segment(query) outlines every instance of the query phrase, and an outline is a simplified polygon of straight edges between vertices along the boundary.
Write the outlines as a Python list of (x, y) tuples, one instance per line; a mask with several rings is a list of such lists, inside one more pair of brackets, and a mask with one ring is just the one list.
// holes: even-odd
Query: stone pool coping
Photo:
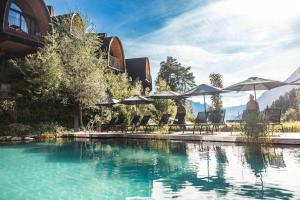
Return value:
[(170, 140), (193, 141), (218, 142), (243, 143), (250, 142), (255, 142), (273, 144), (296, 145), (300, 145), (300, 133), (284, 133), (280, 134), (276, 133), (276, 135), (268, 137), (262, 137), (257, 141), (253, 141), (253, 139), (240, 135), (240, 133), (235, 133), (231, 134), (230, 132), (217, 132), (212, 135), (204, 134), (203, 135), (197, 134), (193, 134), (188, 132), (183, 134), (184, 133), (174, 132), (169, 134), (149, 133), (150, 134), (142, 133), (132, 133), (110, 132), (111, 133), (103, 132), (70, 132), (62, 135), (62, 137), (98, 139), (124, 138), (133, 139), (147, 139)]

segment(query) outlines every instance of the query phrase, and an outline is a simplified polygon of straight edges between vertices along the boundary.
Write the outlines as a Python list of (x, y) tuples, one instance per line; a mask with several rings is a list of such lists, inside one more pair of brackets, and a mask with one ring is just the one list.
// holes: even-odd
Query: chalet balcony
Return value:
[(26, 35), (29, 37), (31, 36), (35, 37), (37, 36), (41, 36), (41, 35), (38, 30), (38, 27), (34, 18), (29, 16), (26, 16), (20, 13), (14, 12), (10, 12), (7, 19), (7, 26), (10, 32), (13, 32), (21, 34)]
[(152, 78), (151, 74), (147, 74), (146, 77), (146, 81), (152, 83)]
[[(35, 51), (37, 47), (41, 47), (45, 44), (46, 40), (43, 36), (47, 35), (49, 27), (50, 19), (48, 12), (40, 13), (38, 16), (30, 10), (28, 8), (31, 7), (27, 5), (27, 1), (16, 0), (19, 4), (10, 1), (6, 4), (7, 10), (3, 15), (2, 13), (3, 21), (3, 26), (0, 30), (0, 38), (1, 52), (8, 55), (13, 54), (19, 56), (23, 56), (28, 53)], [(31, 5), (37, 7), (36, 10), (40, 8), (43, 5), (36, 4)], [(34, 2), (28, 1), (29, 4)]]
[(118, 71), (123, 71), (123, 65), (122, 60), (121, 60), (116, 57), (109, 55), (108, 58), (108, 63), (109, 67), (114, 69)]

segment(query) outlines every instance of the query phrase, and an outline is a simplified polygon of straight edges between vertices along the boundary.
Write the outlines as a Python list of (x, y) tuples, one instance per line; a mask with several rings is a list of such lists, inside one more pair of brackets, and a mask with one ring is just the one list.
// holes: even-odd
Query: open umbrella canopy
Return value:
[(270, 90), (274, 88), (286, 85), (287, 83), (282, 82), (273, 80), (256, 77), (251, 77), (246, 80), (235, 84), (225, 88), (224, 90), (235, 91), (244, 91), (261, 90)]
[(179, 93), (171, 91), (161, 91), (163, 92), (158, 92), (150, 96), (149, 97), (153, 99), (176, 99), (180, 98), (180, 97)]
[(256, 90), (270, 90), (274, 88), (286, 85), (288, 84), (283, 82), (273, 80), (256, 77), (251, 77), (246, 80), (235, 84), (225, 88), (224, 90), (233, 91), (250, 91), (254, 90), (254, 95), (256, 100)]
[(192, 89), (181, 95), (183, 97), (199, 96), (203, 96), (204, 100), (204, 109), (206, 116), (207, 114), (206, 103), (205, 96), (207, 95), (211, 95), (218, 94), (226, 92), (225, 91), (219, 88), (205, 84), (202, 84)]
[(286, 84), (290, 85), (300, 85), (300, 79), (298, 79), (289, 83)]
[(145, 104), (149, 104), (153, 102), (153, 100), (147, 98), (139, 95), (137, 96), (130, 97), (126, 99), (125, 99), (119, 103), (122, 103), (120, 104), (130, 105)]
[(99, 106), (111, 106), (120, 102), (121, 101), (111, 98), (107, 99), (106, 101), (100, 102), (95, 105)]
[(224, 93), (225, 91), (219, 88), (205, 84), (202, 84), (182, 94), (181, 96), (185, 97), (196, 96), (210, 95)]

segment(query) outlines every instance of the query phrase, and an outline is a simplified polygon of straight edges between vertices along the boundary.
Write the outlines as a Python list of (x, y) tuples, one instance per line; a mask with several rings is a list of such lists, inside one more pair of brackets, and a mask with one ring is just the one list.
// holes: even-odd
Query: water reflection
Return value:
[[(163, 197), (180, 197), (183, 191), (188, 191), (199, 196), (203, 195), (207, 195), (215, 197), (222, 196), (246, 198), (273, 198), (286, 199), (293, 198), (295, 191), (283, 184), (277, 183), (273, 183), (268, 177), (279, 173), (273, 169), (280, 170), (287, 167), (284, 157), (284, 148), (278, 147), (256, 145), (236, 146), (229, 144), (207, 143), (196, 143), (174, 142), (151, 140), (117, 140), (62, 141), (54, 144), (53, 143), (36, 145), (31, 148), (26, 150), (27, 153), (46, 153), (48, 162), (72, 162), (76, 163), (85, 162), (91, 162), (96, 175), (100, 180), (116, 180), (115, 190), (121, 195), (120, 198), (140, 196), (145, 197), (155, 197), (154, 191), (158, 191), (162, 193)], [(298, 196), (300, 191), (296, 191)]]

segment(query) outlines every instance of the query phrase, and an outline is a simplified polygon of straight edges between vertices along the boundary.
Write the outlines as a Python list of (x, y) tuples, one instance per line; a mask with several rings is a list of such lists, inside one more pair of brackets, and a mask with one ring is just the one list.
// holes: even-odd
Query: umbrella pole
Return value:
[(254, 92), (255, 102), (256, 100), (256, 88), (254, 83)]
[(207, 116), (206, 103), (206, 99), (204, 94), (203, 98), (204, 96), (204, 106), (205, 116)]

